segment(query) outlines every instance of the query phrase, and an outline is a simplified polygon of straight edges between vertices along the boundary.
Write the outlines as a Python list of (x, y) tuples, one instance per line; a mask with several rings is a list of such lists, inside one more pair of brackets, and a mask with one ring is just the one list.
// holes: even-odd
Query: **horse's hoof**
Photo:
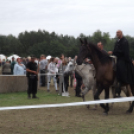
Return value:
[(106, 112), (103, 113), (104, 116), (108, 116), (108, 113)]
[(87, 108), (89, 109), (90, 107), (88, 104)]
[(113, 106), (110, 106), (110, 109), (113, 109)]
[(93, 110), (97, 110), (96, 106), (95, 108), (94, 106)]

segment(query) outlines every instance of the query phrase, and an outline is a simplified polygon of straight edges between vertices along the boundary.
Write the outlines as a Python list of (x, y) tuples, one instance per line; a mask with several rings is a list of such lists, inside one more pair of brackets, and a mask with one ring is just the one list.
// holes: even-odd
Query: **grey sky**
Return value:
[(134, 0), (0, 0), (0, 33), (5, 35), (12, 34), (16, 36), (21, 32), (34, 30), (43, 29), (50, 32), (55, 31), (56, 33), (66, 35), (64, 34), (72, 35), (76, 37), (81, 33), (88, 35), (94, 32), (99, 29), (104, 32), (109, 32), (112, 38), (115, 34), (118, 29), (121, 29), (125, 35), (127, 34), (133, 36), (134, 34)]

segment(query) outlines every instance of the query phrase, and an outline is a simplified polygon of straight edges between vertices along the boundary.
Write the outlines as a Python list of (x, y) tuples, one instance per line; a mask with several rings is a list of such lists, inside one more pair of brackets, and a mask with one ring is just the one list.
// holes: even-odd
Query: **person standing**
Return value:
[(61, 53), (60, 58), (57, 63), (57, 68), (59, 68), (62, 63), (63, 62), (65, 57), (64, 58), (64, 54), (62, 54)]
[[(62, 65), (62, 61), (63, 63), (65, 56), (64, 58), (64, 54), (61, 54), (56, 66), (57, 66), (59, 72), (63, 72), (62, 68), (59, 67)], [(59, 74), (58, 76), (59, 90), (59, 94), (62, 95), (62, 88), (63, 78), (62, 74)]]
[(13, 72), (15, 64), (16, 64), (15, 59), (16, 58), (12, 57), (11, 68), (11, 74), (13, 74)]
[(5, 75), (11, 75), (11, 65), (7, 59), (6, 63), (2, 66), (2, 74)]
[[(78, 97), (83, 97), (79, 94), (81, 94), (81, 90), (82, 82), (82, 77), (76, 72), (78, 71), (75, 71), (76, 85), (75, 92), (75, 96)], [(75, 56), (74, 61), (76, 65), (77, 56)]]
[(27, 94), (28, 92), (28, 98), (31, 99), (31, 95), (32, 93), (32, 98), (39, 98), (36, 96), (37, 92), (37, 88), (38, 74), (38, 66), (36, 62), (35, 64), (35, 57), (33, 56), (31, 56), (31, 61), (29, 62), (28, 63), (26, 67), (28, 82), (28, 89)]
[[(67, 94), (68, 97), (69, 95), (68, 91), (69, 83), (69, 73), (65, 74), (67, 73), (64, 73), (65, 70), (67, 66), (68, 60), (65, 58), (62, 62), (62, 63), (59, 68), (60, 72), (58, 72), (63, 74), (62, 88), (62, 92), (64, 92), (64, 90)], [(61, 72), (61, 70), (62, 70), (62, 71)], [(63, 90), (63, 88), (64, 88), (64, 89)]]
[(1, 58), (0, 61), (0, 68), (2, 64)]
[(40, 57), (40, 64), (39, 62), (40, 66), (39, 64), (40, 70), (40, 74), (42, 74), (44, 75), (41, 75), (40, 80), (41, 78), (40, 83), (41, 81), (41, 86), (45, 86), (46, 84), (45, 80), (46, 82), (45, 78), (46, 76), (45, 75), (47, 67), (48, 61), (47, 63), (46, 56), (42, 54)]
[(25, 75), (26, 68), (24, 64), (21, 63), (21, 59), (19, 58), (18, 57), (17, 62), (14, 67), (13, 74), (16, 75)]
[(79, 94), (81, 94), (81, 90), (82, 82), (82, 77), (76, 72), (78, 71), (75, 71), (76, 85), (75, 92), (76, 92), (75, 96), (78, 97), (83, 97)]
[(51, 58), (50, 61), (49, 66), (48, 64), (48, 69), (47, 82), (47, 90), (49, 93), (50, 90), (50, 86), (51, 80), (53, 77), (53, 81), (55, 88), (56, 92), (58, 92), (57, 87), (56, 72), (57, 74), (58, 70), (56, 66), (56, 59), (55, 58)]
[(5, 59), (3, 59), (1, 64), (2, 66), (6, 63)]
[(25, 67), (27, 63), (26, 62), (26, 58), (22, 57), (24, 58), (21, 58), (21, 63), (25, 65)]

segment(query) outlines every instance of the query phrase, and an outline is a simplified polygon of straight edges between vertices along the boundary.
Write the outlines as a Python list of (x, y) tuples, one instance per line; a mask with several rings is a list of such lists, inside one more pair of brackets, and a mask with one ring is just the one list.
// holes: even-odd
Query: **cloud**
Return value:
[(133, 16), (134, 10), (133, 5), (134, 7), (134, 1), (132, 0), (127, 1), (125, 0), (112, 0), (114, 1), (108, 0), (99, 1), (97, 0), (92, 1), (90, 0), (66, 0), (24, 0), (0, 0), (1, 4), (0, 5), (1, 12), (0, 10), (0, 26), (1, 32), (0, 34), (9, 34), (18, 35), (20, 31), (21, 32), (28, 30), (28, 31), (33, 30), (44, 29), (50, 32), (54, 31), (59, 34), (67, 34), (77, 36), (81, 33), (83, 33), (87, 35), (91, 34), (98, 29), (102, 30), (104, 32), (109, 32), (111, 36), (114, 36), (117, 29), (122, 29), (126, 35), (127, 34), (133, 35), (133, 30), (131, 30), (134, 29), (133, 23), (134, 25), (134, 20)]

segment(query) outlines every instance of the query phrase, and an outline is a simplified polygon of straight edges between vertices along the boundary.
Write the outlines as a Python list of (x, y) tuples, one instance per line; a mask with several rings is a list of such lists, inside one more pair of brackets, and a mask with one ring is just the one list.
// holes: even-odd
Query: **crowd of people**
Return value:
[[(64, 73), (64, 71), (67, 65), (71, 59), (71, 57), (65, 57), (64, 54), (61, 54), (59, 58), (57, 57), (52, 57), (48, 60), (44, 54), (42, 54), (38, 60), (35, 56), (30, 56), (26, 58), (17, 58), (16, 61), (14, 57), (13, 56), (11, 61), (7, 60), (1, 62), (0, 64), (2, 69), (1, 70), (3, 71), (1, 71), (3, 75), (16, 75), (20, 76), (22, 75), (26, 75), (28, 80), (28, 89), (27, 94), (28, 92), (28, 98), (39, 98), (36, 96), (37, 92), (38, 78), (38, 74), (40, 73), (39, 83), (41, 87), (45, 87), (46, 85), (47, 91), (48, 92), (50, 92), (50, 86), (52, 79), (53, 81), (54, 87), (56, 92), (59, 93), (59, 83), (60, 75), (58, 74)], [(76, 94), (77, 97), (81, 97), (80, 93), (81, 91), (82, 79), (80, 75), (75, 72), (73, 72), (71, 73), (63, 76), (62, 88), (62, 92), (68, 92), (69, 83), (70, 85), (70, 86), (75, 88)], [(76, 80), (77, 85), (75, 86), (73, 86), (74, 80)], [(74, 59), (76, 60), (77, 56), (76, 55)], [(70, 79), (70, 82), (69, 81)]]
[[(71, 59), (71, 57), (65, 57), (64, 54), (61, 54), (58, 59), (58, 57), (52, 57), (48, 60), (44, 54), (42, 54), (38, 60), (35, 56), (31, 56), (26, 58), (17, 58), (17, 60), (16, 61), (14, 57), (12, 57), (12, 61), (7, 60), (0, 62), (0, 64), (2, 67), (2, 74), (5, 75), (26, 75), (28, 80), (28, 89), (27, 94), (28, 92), (28, 98), (39, 98), (36, 96), (37, 92), (38, 78), (39, 78), (39, 82), (40, 86), (45, 87), (46, 85), (47, 91), (48, 92), (50, 92), (50, 86), (52, 79), (53, 81), (54, 87), (56, 92), (59, 93), (59, 86), (60, 74), (64, 74), (65, 68), (66, 70), (67, 65)], [(80, 97), (81, 97), (81, 90), (84, 86), (82, 83), (82, 78), (76, 71), (72, 71), (72, 72), (65, 75), (63, 75), (62, 88), (62, 92), (68, 92), (69, 83), (72, 88), (73, 86), (73, 81), (76, 82), (76, 87), (74, 83), (75, 92), (75, 96)], [(97, 45), (100, 50), (104, 52), (103, 53), (111, 54), (111, 50), (107, 53), (103, 48), (103, 44), (100, 42), (98, 42)], [(86, 58), (83, 63), (84, 64), (92, 64), (92, 61), (87, 58)], [(76, 62), (77, 58), (75, 55), (74, 62)], [(40, 78), (38, 76), (39, 72), (40, 74)], [(121, 35), (123, 34), (120, 31)]]

